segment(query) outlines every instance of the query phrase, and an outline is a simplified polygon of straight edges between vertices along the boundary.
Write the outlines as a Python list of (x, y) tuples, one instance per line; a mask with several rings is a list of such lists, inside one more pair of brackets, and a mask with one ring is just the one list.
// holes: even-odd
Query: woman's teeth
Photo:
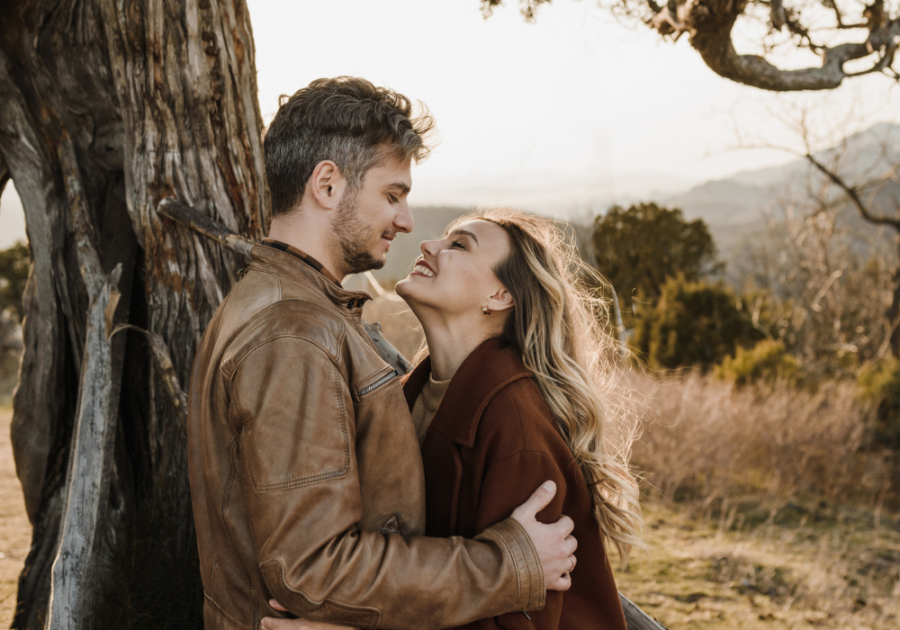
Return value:
[(414, 271), (415, 273), (419, 273), (427, 277), (434, 277), (434, 272), (425, 266), (420, 264), (415, 266)]

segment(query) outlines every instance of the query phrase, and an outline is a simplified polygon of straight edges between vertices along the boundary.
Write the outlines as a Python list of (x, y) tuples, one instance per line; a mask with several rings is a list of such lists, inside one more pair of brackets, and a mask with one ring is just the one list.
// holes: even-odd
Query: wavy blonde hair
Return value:
[(501, 340), (516, 351), (534, 377), (592, 492), (594, 515), (607, 544), (614, 546), (624, 567), (633, 547), (646, 548), (642, 540), (642, 522), (638, 484), (629, 467), (631, 446), (637, 434), (637, 416), (631, 390), (622, 377), (620, 344), (611, 334), (609, 303), (600, 294), (607, 281), (581, 259), (573, 239), (555, 222), (514, 210), (495, 209), (462, 216), (448, 230), (462, 222), (477, 219), (497, 224), (510, 236), (510, 254), (493, 271), (512, 296), (515, 305), (505, 324)]

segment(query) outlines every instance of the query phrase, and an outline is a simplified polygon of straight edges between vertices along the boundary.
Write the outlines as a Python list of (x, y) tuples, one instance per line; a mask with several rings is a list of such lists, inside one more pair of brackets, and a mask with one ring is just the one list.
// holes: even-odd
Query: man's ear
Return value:
[(501, 286), (493, 295), (488, 298), (486, 306), (492, 312), (498, 312), (510, 309), (514, 306), (514, 302), (512, 296), (506, 288)]
[(346, 180), (335, 163), (330, 160), (324, 160), (317, 164), (309, 180), (309, 190), (317, 204), (326, 209), (330, 210), (336, 208), (346, 188)]

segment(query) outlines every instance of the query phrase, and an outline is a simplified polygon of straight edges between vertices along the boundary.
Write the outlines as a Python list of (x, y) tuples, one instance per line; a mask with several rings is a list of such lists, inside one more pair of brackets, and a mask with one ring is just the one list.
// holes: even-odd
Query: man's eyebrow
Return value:
[(402, 192), (408, 194), (412, 188), (404, 182), (397, 181), (387, 185), (386, 188), (390, 188), (394, 187), (399, 188)]
[(474, 240), (476, 244), (479, 244), (477, 238), (474, 233), (466, 230), (456, 229), (451, 232), (450, 236), (451, 235), (462, 235), (467, 236)]

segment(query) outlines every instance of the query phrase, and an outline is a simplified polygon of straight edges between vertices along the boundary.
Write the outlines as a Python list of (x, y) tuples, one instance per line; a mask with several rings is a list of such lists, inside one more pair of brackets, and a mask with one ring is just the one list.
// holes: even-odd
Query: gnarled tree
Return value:
[[(874, 73), (881, 73), (900, 81), (895, 56), (900, 40), (900, 1), (875, 0), (869, 5), (849, 0), (668, 0), (663, 3), (652, 0), (599, 0), (600, 6), (616, 14), (645, 24), (663, 36), (675, 40), (686, 34), (707, 65), (719, 75), (736, 82), (771, 91), (829, 90), (840, 86), (844, 79)], [(819, 62), (800, 69), (779, 68), (765, 58), (777, 49), (806, 50), (819, 58)], [(521, 0), (523, 15), (531, 21), (540, 5), (550, 4), (553, 0)], [(481, 0), (482, 9), (487, 17), (504, 0)], [(742, 53), (736, 49), (747, 45), (755, 49)], [(741, 33), (741, 44), (735, 45), (735, 31)]]
[[(235, 279), (241, 261), (227, 249), (156, 214), (158, 201), (174, 195), (231, 229), (254, 239), (262, 236), (267, 217), (252, 35), (246, 4), (238, 0), (190, 0), (183, 2), (136, 0), (27, 0), (0, 2), (0, 186), (11, 176), (22, 199), (33, 262), (25, 295), (24, 350), (13, 406), (12, 441), (34, 539), (20, 580), (14, 628), (102, 626), (101, 612), (123, 582), (129, 597), (110, 603), (108, 611), (121, 610), (120, 619), (137, 619), (136, 612), (190, 621), (201, 599), (196, 572), (185, 570), (194, 551), (180, 412), (141, 334), (131, 331), (111, 335), (116, 324), (131, 324), (163, 341), (180, 382), (186, 384), (196, 346), (208, 320)], [(141, 574), (149, 572), (172, 586), (173, 597), (140, 611)], [(142, 548), (147, 522), (153, 523), (152, 562), (129, 573), (115, 557)]]

